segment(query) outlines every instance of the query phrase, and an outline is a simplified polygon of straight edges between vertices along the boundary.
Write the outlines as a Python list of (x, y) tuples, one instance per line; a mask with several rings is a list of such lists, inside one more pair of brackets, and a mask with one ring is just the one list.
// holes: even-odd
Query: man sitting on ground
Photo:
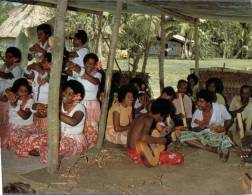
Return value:
[(252, 126), (252, 98), (250, 97), (251, 95), (251, 87), (247, 85), (243, 85), (240, 89), (240, 95), (234, 96), (234, 97), (231, 102), (229, 109), (230, 112), (235, 119), (237, 113), (241, 113), (242, 115), (242, 117), (245, 123), (246, 134), (251, 134), (252, 132), (251, 130)]
[[(151, 105), (151, 111), (146, 114), (140, 115), (136, 118), (132, 127), (129, 131), (128, 134), (127, 144), (128, 148), (128, 153), (129, 155), (135, 163), (140, 164), (144, 163), (136, 149), (136, 146), (139, 141), (144, 142), (148, 144), (159, 144), (164, 145), (168, 143), (170, 143), (170, 138), (159, 137), (155, 137), (151, 136), (151, 131), (155, 128), (155, 124), (160, 121), (164, 121), (168, 115), (172, 112), (173, 106), (168, 100), (162, 99), (156, 99)], [(164, 151), (160, 154), (159, 163), (162, 164), (168, 164), (179, 165), (183, 164), (183, 157), (181, 154), (177, 153), (173, 153), (167, 150), (168, 151)]]

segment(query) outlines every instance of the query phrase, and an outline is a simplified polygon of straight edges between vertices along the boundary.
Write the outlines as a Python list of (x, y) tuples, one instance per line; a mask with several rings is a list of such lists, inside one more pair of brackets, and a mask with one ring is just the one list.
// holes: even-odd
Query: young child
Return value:
[(138, 94), (138, 96), (134, 104), (134, 113), (135, 117), (136, 117), (141, 114), (144, 114), (148, 112), (148, 106), (150, 102), (150, 97), (143, 91), (139, 91)]
[[(19, 49), (15, 47), (8, 47), (5, 53), (4, 62), (0, 69), (0, 94), (2, 94), (5, 90), (13, 86), (14, 81), (22, 76), (22, 69), (20, 65), (19, 64), (21, 60), (21, 53)], [(8, 112), (8, 104), (5, 102), (0, 102), (0, 111), (1, 109), (0, 116), (0, 126), (8, 122)]]
[[(182, 119), (185, 117), (186, 117), (187, 123), (187, 124), (191, 124), (190, 123), (192, 116), (192, 102), (191, 98), (187, 95), (186, 94), (188, 86), (188, 84), (186, 80), (179, 80), (177, 86), (177, 95), (176, 99), (173, 100), (173, 103), (176, 109), (176, 114), (174, 118), (175, 126), (179, 126), (183, 125)], [(178, 95), (179, 93), (182, 95), (185, 112), (186, 116), (185, 116), (182, 114), (182, 110), (179, 99)]]
[(112, 105), (112, 106), (109, 111), (108, 115), (106, 131), (106, 139), (110, 142), (114, 143), (115, 144), (121, 144), (125, 145), (127, 142), (127, 135), (130, 128), (132, 124), (132, 109), (133, 97), (134, 91), (132, 87), (127, 85), (125, 85), (120, 88), (118, 96), (118, 102)]
[[(71, 60), (66, 63), (66, 67), (73, 66), (75, 65), (82, 69), (83, 69), (85, 65), (84, 61), (84, 57), (89, 53), (89, 51), (85, 46), (88, 40), (88, 38), (86, 32), (83, 30), (77, 30), (79, 31), (75, 34), (73, 42), (74, 48), (74, 50), (68, 52), (68, 56), (70, 59)], [(76, 78), (81, 76), (83, 75), (79, 75), (78, 72), (74, 71), (74, 69), (68, 69), (67, 72), (69, 75), (69, 79), (78, 79)]]
[[(163, 137), (153, 137), (152, 138), (151, 133), (153, 129), (153, 123), (157, 123), (161, 121), (164, 121), (166, 118), (170, 113), (173, 107), (172, 103), (167, 100), (161, 98), (156, 100), (151, 104), (151, 109), (149, 113), (140, 116), (136, 118), (133, 125), (130, 129), (128, 133), (128, 138), (127, 143), (128, 149), (128, 153), (131, 158), (134, 162), (138, 164), (142, 164), (144, 162), (141, 158), (139, 153), (137, 152), (136, 147), (137, 143), (141, 141), (150, 144), (160, 144), (165, 145), (171, 140)], [(168, 164), (179, 165), (183, 164), (183, 157), (181, 154), (177, 153), (173, 153), (167, 150), (161, 153), (159, 163), (162, 164)]]
[(43, 132), (47, 131), (47, 111), (48, 101), (49, 85), (49, 81), (51, 66), (52, 57), (51, 53), (46, 53), (41, 63), (40, 64), (34, 63), (28, 66), (25, 70), (25, 72), (30, 79), (32, 79), (32, 83), (33, 95), (34, 103), (32, 107), (33, 111), (35, 112), (34, 115), (34, 123), (36, 127), (36, 131), (39, 133), (43, 133)]
[(32, 130), (33, 126), (33, 118), (31, 109), (33, 102), (33, 100), (31, 96), (32, 89), (28, 82), (25, 78), (21, 78), (17, 80), (16, 80), (13, 85), (11, 89), (12, 90), (6, 90), (5, 94), (6, 95), (2, 96), (2, 100), (8, 101), (9, 105), (9, 114), (8, 112), (9, 118), (8, 124), (4, 129), (5, 133), (4, 134), (8, 136), (3, 141), (4, 146), (13, 151), (18, 155), (21, 154), (24, 146), (21, 146), (21, 145), (23, 141), (23, 137)]
[(29, 49), (28, 59), (31, 60), (34, 53), (36, 60), (36, 62), (41, 62), (46, 52), (47, 53), (51, 53), (52, 45), (53, 45), (52, 36), (52, 29), (50, 25), (48, 24), (42, 24), (38, 26), (37, 29), (38, 42), (36, 43), (30, 48)]
[[(63, 88), (62, 99), (62, 103), (60, 115), (61, 125), (61, 134), (60, 139), (59, 154), (61, 158), (70, 156), (79, 155), (86, 151), (88, 146), (84, 135), (83, 134), (83, 130), (86, 116), (85, 115), (85, 108), (80, 102), (84, 96), (84, 89), (82, 85), (78, 81), (72, 80), (68, 80)], [(39, 154), (42, 162), (47, 163), (48, 147), (48, 135), (42, 135), (40, 136), (30, 138), (29, 143), (30, 143), (29, 152), (31, 155), (35, 155)]]
[(97, 55), (93, 53), (90, 53), (86, 55), (84, 59), (85, 69), (84, 73), (80, 74), (83, 75), (77, 79), (84, 86), (85, 92), (85, 96), (82, 102), (84, 106), (85, 106), (87, 110), (87, 114), (84, 131), (84, 134), (87, 139), (89, 145), (89, 149), (95, 145), (98, 138), (98, 123), (100, 119), (100, 104), (98, 100), (97, 99), (97, 95), (99, 87), (102, 77), (101, 73), (97, 71), (97, 65), (99, 61)]

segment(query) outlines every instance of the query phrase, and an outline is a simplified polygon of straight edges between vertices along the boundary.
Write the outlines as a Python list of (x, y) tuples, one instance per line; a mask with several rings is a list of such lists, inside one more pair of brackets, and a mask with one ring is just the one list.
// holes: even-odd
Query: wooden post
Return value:
[(58, 0), (57, 3), (56, 15), (54, 29), (54, 42), (52, 52), (52, 66), (53, 66), (51, 74), (49, 87), (48, 120), (48, 161), (47, 168), (49, 173), (52, 174), (56, 172), (58, 168), (59, 161), (58, 152), (59, 147), (60, 125), (59, 114), (60, 110), (59, 105), (59, 98), (61, 73), (63, 60), (64, 40), (65, 22), (64, 17), (65, 19), (65, 14), (67, 7), (67, 0)]
[(160, 47), (159, 64), (159, 75), (160, 89), (160, 93), (161, 93), (164, 87), (164, 66), (165, 50), (165, 41), (166, 43), (165, 34), (165, 26), (164, 28), (165, 22), (165, 16), (163, 13), (161, 16), (161, 20), (160, 24), (161, 28), (161, 34)]
[(96, 147), (99, 149), (101, 149), (103, 143), (106, 126), (107, 115), (108, 113), (109, 93), (110, 95), (111, 81), (113, 72), (114, 60), (115, 56), (119, 30), (121, 15), (123, 0), (117, 0), (116, 12), (114, 17), (114, 21), (112, 33), (110, 48), (108, 58), (106, 74), (105, 89), (105, 97), (104, 101), (102, 105), (101, 112), (101, 117), (99, 125), (99, 136), (98, 141)]
[(196, 21), (195, 19), (194, 26), (194, 34), (195, 50), (195, 73), (198, 77), (199, 75), (199, 40), (198, 25), (198, 21), (199, 23), (198, 18)]
[[(98, 31), (96, 39), (95, 53), (98, 54), (99, 48), (100, 46), (101, 48), (100, 42), (102, 35), (102, 26), (103, 12), (101, 12), (98, 16)], [(100, 56), (100, 55), (101, 54), (97, 55)]]

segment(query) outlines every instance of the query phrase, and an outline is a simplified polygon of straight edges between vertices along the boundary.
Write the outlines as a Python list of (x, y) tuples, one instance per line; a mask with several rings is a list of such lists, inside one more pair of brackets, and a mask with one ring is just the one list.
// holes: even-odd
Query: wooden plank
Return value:
[(52, 66), (53, 66), (50, 79), (49, 88), (48, 114), (48, 165), (47, 169), (50, 174), (52, 174), (56, 172), (58, 168), (59, 162), (58, 152), (59, 148), (60, 124), (59, 116), (60, 110), (59, 104), (60, 104), (59, 98), (61, 74), (62, 69), (63, 57), (64, 40), (65, 24), (65, 16), (68, 0), (58, 0), (56, 12), (55, 22), (54, 29), (54, 43), (52, 51)]
[(183, 98), (181, 93), (178, 93), (179, 100), (181, 109), (181, 113), (182, 113), (184, 117), (182, 118), (183, 122), (183, 126), (186, 127), (187, 127), (186, 115), (184, 105)]
[(242, 114), (241, 113), (237, 113), (236, 115), (239, 128), (240, 139), (242, 139), (243, 138), (245, 133), (244, 132), (244, 127), (242, 118)]
[(162, 13), (160, 22), (161, 32), (160, 48), (159, 61), (159, 75), (160, 91), (160, 95), (161, 93), (164, 88), (164, 67), (165, 51), (165, 45), (166, 41), (165, 34), (165, 15), (163, 14)]
[(105, 90), (105, 97), (104, 101), (102, 105), (101, 112), (101, 117), (99, 125), (99, 136), (98, 141), (96, 147), (99, 149), (101, 149), (103, 143), (105, 131), (106, 129), (106, 125), (108, 110), (109, 97), (110, 93), (112, 76), (113, 72), (114, 60), (116, 52), (118, 36), (119, 29), (120, 23), (123, 0), (117, 0), (116, 11), (114, 18), (113, 30), (112, 31), (111, 41), (108, 58), (107, 69), (106, 73)]

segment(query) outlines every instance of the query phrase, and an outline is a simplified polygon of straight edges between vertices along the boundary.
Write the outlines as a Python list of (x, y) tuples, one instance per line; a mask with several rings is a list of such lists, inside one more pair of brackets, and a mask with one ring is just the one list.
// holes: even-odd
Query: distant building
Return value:
[[(171, 39), (166, 43), (165, 48), (165, 56), (169, 57), (170, 58), (184, 58), (185, 52), (187, 52), (187, 56), (191, 56), (192, 54), (192, 50), (190, 45), (190, 41), (189, 41), (185, 44), (186, 41), (184, 37), (180, 35), (173, 35)], [(151, 47), (149, 53), (150, 56), (158, 56), (160, 51), (160, 45), (158, 44)]]

